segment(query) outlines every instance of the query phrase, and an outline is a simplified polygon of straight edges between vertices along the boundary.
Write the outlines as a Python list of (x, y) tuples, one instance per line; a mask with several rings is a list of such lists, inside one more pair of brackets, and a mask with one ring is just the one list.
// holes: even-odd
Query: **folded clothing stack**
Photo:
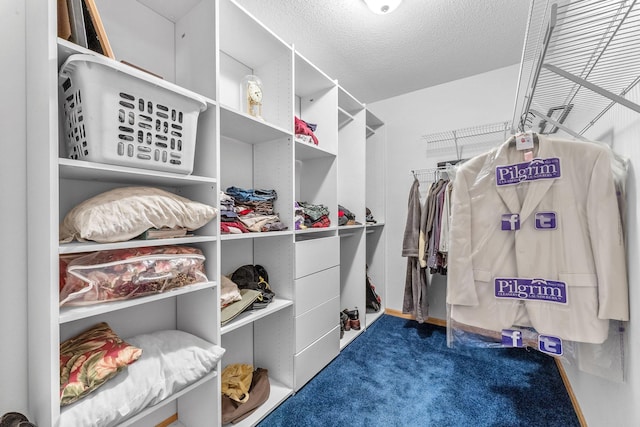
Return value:
[(296, 221), (296, 229), (313, 228), (323, 228), (328, 227), (332, 224), (329, 218), (329, 211), (327, 207), (321, 204), (317, 205), (305, 202), (296, 202), (296, 209), (300, 209), (304, 220), (302, 224), (300, 224)]
[(341, 205), (338, 205), (338, 226), (353, 225), (360, 225), (360, 223), (356, 221), (356, 217), (354, 213), (349, 210)]
[(312, 123), (309, 123), (295, 116), (295, 140), (300, 142), (309, 143), (313, 142), (314, 145), (318, 145), (319, 143), (317, 138), (314, 133), (316, 129), (317, 125)]
[(220, 194), (221, 213), (221, 220), (220, 224), (222, 233), (237, 233), (260, 232), (286, 230), (287, 226), (282, 223), (277, 213), (274, 212), (274, 202), (277, 198), (277, 194), (275, 190), (254, 189), (245, 189), (233, 186)]

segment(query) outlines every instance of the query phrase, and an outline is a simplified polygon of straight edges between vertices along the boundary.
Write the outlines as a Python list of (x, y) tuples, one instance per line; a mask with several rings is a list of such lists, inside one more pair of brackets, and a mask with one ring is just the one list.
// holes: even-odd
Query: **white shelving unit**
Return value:
[[(359, 307), (363, 331), (371, 318), (365, 314), (364, 290), (365, 264), (369, 265), (380, 294), (384, 295), (384, 125), (365, 106), (233, 0), (186, 0), (172, 3), (165, 0), (95, 0), (117, 61), (128, 61), (204, 98), (207, 108), (199, 115), (193, 174), (183, 175), (65, 158), (58, 102), (58, 68), (71, 54), (97, 54), (56, 37), (56, 3), (28, 0), (26, 17), (30, 30), (27, 35), (27, 116), (39, 125), (30, 127), (27, 138), (28, 169), (29, 359), (29, 410), (39, 426), (56, 426), (59, 422), (59, 342), (105, 320), (122, 338), (163, 329), (177, 329), (192, 333), (227, 350), (216, 370), (168, 399), (131, 417), (124, 425), (139, 427), (159, 424), (191, 427), (220, 425), (220, 372), (229, 363), (248, 363), (268, 370), (271, 389), (269, 400), (238, 425), (255, 425), (319, 372), (358, 334), (352, 330), (339, 342), (339, 310)], [(171, 239), (109, 243), (81, 242), (58, 244), (58, 225), (71, 207), (105, 190), (132, 185), (155, 186), (196, 201), (219, 207), (219, 192), (231, 186), (276, 190), (275, 210), (288, 230), (221, 236), (219, 217), (195, 232), (193, 236)], [(208, 282), (142, 298), (73, 308), (59, 308), (59, 255), (157, 245), (190, 245), (204, 251)], [(246, 264), (264, 265), (276, 298), (267, 308), (246, 312), (221, 328), (219, 278)], [(294, 230), (294, 201), (327, 205), (331, 222), (330, 227)], [(262, 119), (242, 111), (240, 82), (248, 73), (259, 76), (263, 84)], [(317, 125), (318, 145), (294, 142), (294, 116)], [(362, 225), (338, 227), (338, 203), (353, 211)], [(379, 223), (365, 226), (366, 206), (371, 209)]]
[[(216, 100), (216, 79), (204, 79), (205, 75), (215, 75), (217, 70), (215, 23), (217, 19), (215, 1), (186, 2), (166, 8), (162, 2), (99, 1), (97, 5), (118, 60), (125, 60), (161, 75), (166, 80), (197, 93), (206, 99), (207, 109), (199, 115), (193, 174), (188, 176), (135, 168), (114, 166), (64, 158), (58, 98), (58, 68), (70, 55), (89, 51), (55, 37), (56, 7), (53, 1), (43, 5), (30, 2), (26, 19), (38, 29), (27, 36), (28, 79), (36, 90), (27, 95), (28, 115), (40, 123), (28, 136), (27, 148), (33, 160), (27, 170), (30, 188), (28, 211), (30, 232), (28, 241), (29, 284), (29, 396), (30, 410), (39, 426), (59, 425), (61, 412), (59, 404), (59, 343), (100, 322), (107, 322), (118, 335), (125, 338), (164, 329), (176, 329), (191, 333), (214, 344), (220, 344), (218, 303), (219, 245), (217, 221), (213, 221), (195, 232), (195, 236), (176, 240), (136, 241), (109, 244), (87, 243), (58, 244), (58, 225), (69, 210), (83, 200), (110, 189), (133, 185), (144, 185), (156, 187), (217, 207), (218, 177), (218, 118)], [(59, 308), (58, 258), (61, 254), (156, 245), (160, 244), (187, 244), (201, 249), (206, 256), (205, 269), (210, 282), (147, 297), (83, 307)], [(204, 425), (203, 420), (219, 420), (219, 401), (214, 399), (205, 405), (206, 397), (220, 393), (219, 367), (208, 375), (158, 404), (132, 416), (123, 425), (151, 425), (179, 412), (180, 423), (192, 426)]]
[[(366, 135), (364, 131), (366, 124), (366, 113), (365, 106), (343, 88), (339, 87), (338, 96), (339, 136), (338, 153), (338, 203), (356, 215), (356, 219), (361, 225), (339, 227), (341, 276), (340, 285), (340, 310), (358, 308), (360, 316), (361, 329), (346, 331), (340, 343), (342, 349), (365, 329), (365, 273), (366, 241), (364, 228), (366, 213), (366, 165), (362, 160), (366, 155)], [(343, 116), (348, 117), (348, 121), (343, 120)]]
[[(294, 177), (292, 131), (293, 127), (293, 49), (238, 5), (230, 1), (220, 1), (220, 15), (225, 17), (220, 22), (220, 64), (219, 77), (221, 107), (220, 150), (221, 154), (220, 181), (222, 191), (232, 186), (247, 189), (267, 189), (277, 191), (274, 210), (289, 230), (276, 232), (263, 232), (222, 236), (221, 274), (230, 276), (240, 266), (250, 264), (262, 265), (269, 274), (268, 282), (276, 297), (266, 308), (245, 312), (221, 328), (222, 344), (227, 351), (222, 359), (222, 367), (236, 363), (244, 363), (267, 370), (271, 387), (269, 400), (238, 425), (253, 425), (270, 412), (293, 392), (293, 348), (294, 344), (293, 323), (293, 181)], [(256, 75), (262, 80), (263, 96), (262, 119), (254, 117), (241, 110), (241, 92), (240, 83), (245, 75)]]
[(386, 306), (386, 284), (387, 280), (386, 265), (386, 236), (384, 227), (385, 221), (385, 197), (386, 155), (385, 151), (386, 141), (384, 123), (367, 108), (366, 113), (366, 132), (367, 136), (366, 143), (366, 207), (371, 211), (376, 223), (366, 225), (366, 264), (368, 268), (368, 274), (376, 288), (376, 292), (382, 297), (381, 308), (379, 312), (366, 313), (365, 320), (365, 327), (370, 325), (383, 314)]

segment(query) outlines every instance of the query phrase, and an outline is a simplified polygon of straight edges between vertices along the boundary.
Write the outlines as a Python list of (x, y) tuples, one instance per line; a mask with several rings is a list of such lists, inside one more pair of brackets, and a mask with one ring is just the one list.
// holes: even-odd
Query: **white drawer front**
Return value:
[(336, 266), (295, 280), (295, 315), (299, 316), (316, 307), (340, 295), (340, 267)]
[(339, 312), (340, 306), (339, 297), (336, 297), (295, 318), (296, 349), (294, 353), (298, 353), (339, 324), (340, 318)]
[(340, 264), (340, 244), (338, 235), (333, 237), (320, 238), (301, 241), (295, 243), (295, 277), (299, 278)]
[(337, 326), (311, 345), (302, 352), (294, 356), (295, 391), (297, 391), (339, 354), (339, 326)]

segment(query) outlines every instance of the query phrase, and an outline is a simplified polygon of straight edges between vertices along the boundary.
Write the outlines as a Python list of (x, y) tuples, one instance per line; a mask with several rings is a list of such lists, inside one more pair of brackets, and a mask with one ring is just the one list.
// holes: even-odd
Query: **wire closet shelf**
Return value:
[(422, 138), (427, 142), (427, 153), (432, 154), (440, 153), (443, 154), (449, 153), (454, 148), (457, 161), (470, 150), (482, 149), (495, 146), (498, 143), (504, 141), (511, 132), (510, 121), (496, 123), (479, 125), (471, 127), (423, 135)]
[(640, 80), (640, 11), (636, 0), (532, 0), (527, 26), (512, 124), (513, 130), (529, 128), (538, 133), (549, 134), (561, 130), (570, 135), (579, 138), (617, 103), (640, 113), (640, 106), (623, 98)]

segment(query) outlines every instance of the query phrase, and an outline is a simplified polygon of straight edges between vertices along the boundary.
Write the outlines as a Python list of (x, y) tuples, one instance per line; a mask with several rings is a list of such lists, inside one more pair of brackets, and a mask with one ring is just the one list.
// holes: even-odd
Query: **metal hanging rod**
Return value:
[[(533, 0), (530, 9), (512, 124), (514, 130), (520, 123), (521, 117), (534, 112), (530, 125), (534, 131), (542, 133), (554, 132), (559, 129), (573, 136), (582, 135), (616, 103), (640, 113), (640, 106), (623, 97), (640, 81), (640, 8), (637, 0), (562, 0), (552, 3), (548, 0)], [(547, 124), (554, 125), (549, 130)]]

